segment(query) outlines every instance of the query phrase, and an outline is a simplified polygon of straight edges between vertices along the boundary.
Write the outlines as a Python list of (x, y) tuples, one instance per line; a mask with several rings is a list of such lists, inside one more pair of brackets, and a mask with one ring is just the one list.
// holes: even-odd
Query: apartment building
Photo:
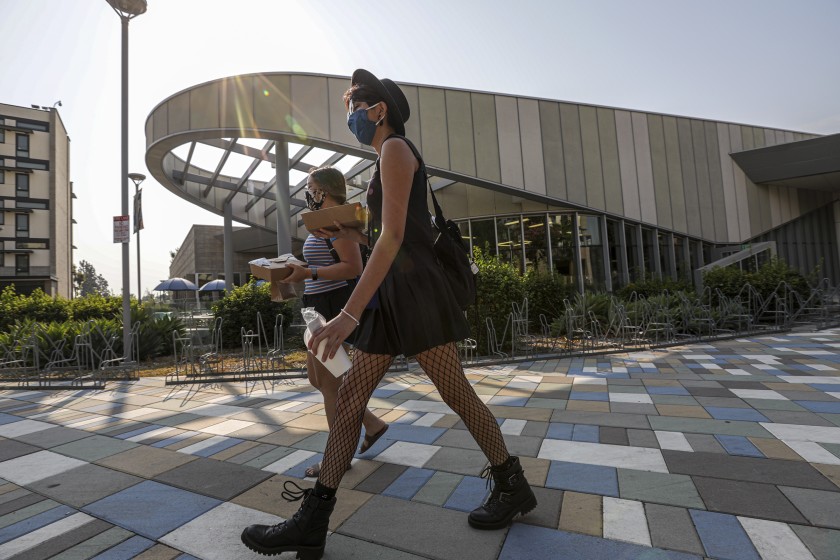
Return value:
[(72, 297), (73, 229), (73, 197), (69, 158), (70, 139), (56, 108), (28, 108), (0, 103), (0, 289), (13, 284), (17, 292), (27, 294), (38, 288), (53, 296)]

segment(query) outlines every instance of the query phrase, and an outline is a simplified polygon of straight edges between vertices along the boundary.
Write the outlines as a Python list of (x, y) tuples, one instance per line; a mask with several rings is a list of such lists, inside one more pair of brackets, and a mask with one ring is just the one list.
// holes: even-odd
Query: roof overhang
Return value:
[(758, 184), (764, 184), (833, 192), (840, 192), (840, 133), (827, 136), (734, 153), (730, 154), (752, 182)]

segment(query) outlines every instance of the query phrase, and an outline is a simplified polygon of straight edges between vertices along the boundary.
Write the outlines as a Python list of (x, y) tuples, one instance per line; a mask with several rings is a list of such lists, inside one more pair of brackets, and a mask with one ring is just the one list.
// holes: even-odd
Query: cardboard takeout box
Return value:
[(367, 209), (362, 207), (359, 202), (351, 204), (345, 204), (324, 209), (302, 213), (301, 217), (307, 230), (311, 232), (318, 229), (325, 229), (331, 231), (337, 231), (338, 228), (333, 224), (338, 221), (342, 226), (357, 229), (364, 229), (367, 225)]
[(249, 263), (251, 274), (256, 277), (267, 281), (274, 282), (284, 279), (292, 273), (292, 268), (285, 266), (289, 263), (293, 263), (302, 266), (307, 266), (307, 263), (296, 258), (290, 254), (286, 254), (272, 259), (257, 259)]
[(280, 302), (285, 301), (299, 297), (303, 293), (304, 287), (304, 283), (290, 284), (278, 281), (273, 281), (270, 283), (271, 291), (271, 300), (275, 302)]

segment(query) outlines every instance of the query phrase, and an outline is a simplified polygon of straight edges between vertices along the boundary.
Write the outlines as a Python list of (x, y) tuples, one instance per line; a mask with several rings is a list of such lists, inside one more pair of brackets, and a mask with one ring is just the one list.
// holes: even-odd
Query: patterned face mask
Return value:
[(326, 197), (326, 193), (324, 191), (318, 190), (311, 191), (307, 188), (305, 195), (306, 202), (308, 209), (312, 211), (319, 210), (322, 206), (324, 202)]

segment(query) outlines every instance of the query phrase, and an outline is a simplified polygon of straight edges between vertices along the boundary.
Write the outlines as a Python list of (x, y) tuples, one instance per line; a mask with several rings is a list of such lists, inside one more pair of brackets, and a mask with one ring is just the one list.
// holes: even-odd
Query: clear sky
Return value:
[[(378, 2), (345, 0), (149, 0), (148, 11), (130, 24), (129, 170), (150, 176), (144, 184), (144, 229), (141, 234), (143, 293), (168, 276), (169, 251), (179, 246), (192, 224), (222, 224), (221, 217), (195, 207), (158, 185), (145, 167), (144, 121), (155, 105), (176, 92), (215, 78), (251, 72), (294, 71), (347, 75), (360, 66), (397, 81), (489, 91), (727, 121), (822, 134), (840, 133), (840, 0), (515, 0), (382, 0)], [(121, 293), (121, 246), (112, 243), (112, 217), (120, 213), (120, 22), (105, 0), (0, 0), (2, 27), (0, 34), (0, 102), (24, 106), (63, 104), (59, 112), (71, 138), (71, 176), (76, 190), (75, 263), (86, 259), (109, 281), (112, 291)], [(131, 237), (131, 292), (136, 294), (136, 245)]]

